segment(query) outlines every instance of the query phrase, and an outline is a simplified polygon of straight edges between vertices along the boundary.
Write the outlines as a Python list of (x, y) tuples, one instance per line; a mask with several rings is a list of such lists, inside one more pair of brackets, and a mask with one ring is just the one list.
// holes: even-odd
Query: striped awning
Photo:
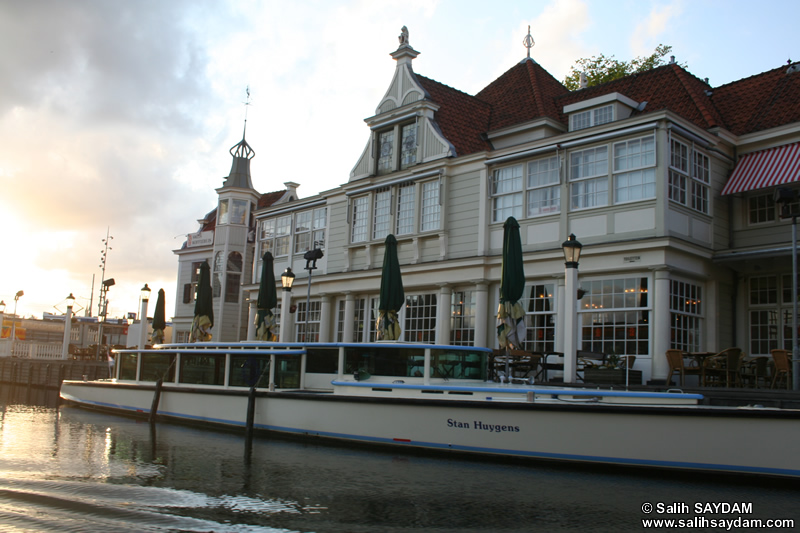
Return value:
[(722, 191), (722, 195), (755, 190), (800, 181), (800, 142), (747, 154), (741, 157), (732, 174)]

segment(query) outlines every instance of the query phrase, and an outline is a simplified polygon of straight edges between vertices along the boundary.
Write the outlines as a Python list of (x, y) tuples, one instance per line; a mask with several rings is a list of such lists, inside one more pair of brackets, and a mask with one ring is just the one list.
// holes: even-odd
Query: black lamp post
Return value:
[(578, 322), (577, 311), (578, 299), (577, 286), (578, 268), (582, 245), (576, 238), (574, 234), (570, 234), (567, 240), (562, 243), (562, 248), (565, 260), (565, 301), (564, 362), (564, 383), (572, 383), (576, 380)]
[(322, 250), (315, 248), (304, 253), (304, 259), (306, 259), (306, 264), (305, 269), (309, 272), (307, 291), (307, 297), (305, 319), (305, 324), (304, 341), (309, 342), (308, 333), (308, 325), (310, 313), (310, 293), (312, 277), (312, 272), (317, 269), (316, 265), (316, 261), (324, 256)]
[(283, 289), (280, 319), (280, 342), (290, 342), (292, 325), (291, 304), (291, 295), (292, 287), (296, 276), (288, 266), (281, 276), (281, 281)]

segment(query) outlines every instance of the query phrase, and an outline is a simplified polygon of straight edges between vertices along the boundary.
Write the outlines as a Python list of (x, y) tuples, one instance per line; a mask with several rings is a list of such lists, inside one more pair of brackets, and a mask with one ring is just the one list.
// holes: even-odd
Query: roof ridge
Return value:
[(536, 64), (532, 61), (525, 61), (525, 66), (533, 94), (538, 116), (544, 116), (545, 112), (543, 103), (543, 99), (539, 85), (538, 74), (534, 66)]
[(705, 94), (701, 96), (692, 82), (692, 79), (698, 82), (703, 83), (700, 79), (692, 75), (676, 63), (670, 63), (671, 69), (694, 102), (709, 127), (720, 126), (725, 125), (714, 106)]

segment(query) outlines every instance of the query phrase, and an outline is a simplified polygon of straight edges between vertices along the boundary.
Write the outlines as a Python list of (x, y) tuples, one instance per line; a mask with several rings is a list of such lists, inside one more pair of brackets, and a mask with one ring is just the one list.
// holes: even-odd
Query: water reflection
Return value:
[(248, 451), (243, 436), (164, 424), (155, 425), (83, 410), (19, 404), (3, 391), (0, 403), (0, 529), (14, 531), (308, 531), (330, 532), (423, 531), (444, 532), (609, 530), (641, 530), (642, 502), (754, 502), (754, 514), (749, 517), (798, 518), (795, 506), (800, 491), (791, 487), (738, 481), (734, 478), (712, 481), (574, 470), (535, 465), (503, 464), (378, 451), (257, 437)]

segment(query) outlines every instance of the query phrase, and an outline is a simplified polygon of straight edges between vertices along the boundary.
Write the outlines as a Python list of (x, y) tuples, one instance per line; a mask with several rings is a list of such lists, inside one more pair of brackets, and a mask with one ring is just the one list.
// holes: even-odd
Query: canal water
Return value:
[[(56, 392), (17, 390), (8, 386), (0, 388), (0, 532), (212, 531), (217, 532), (421, 532), (642, 531), (642, 518), (700, 519), (794, 519), (800, 525), (800, 487), (784, 482), (761, 482), (733, 477), (710, 479), (701, 474), (690, 477), (556, 467), (542, 464), (481, 461), (438, 455), (434, 456), (259, 437), (248, 447), (242, 435), (159, 423), (154, 426), (132, 419), (58, 406)], [(670, 516), (641, 511), (646, 503), (667, 505), (684, 504), (689, 508), (671, 507), (681, 512)], [(695, 504), (739, 504), (739, 511), (727, 514), (695, 510)]]

